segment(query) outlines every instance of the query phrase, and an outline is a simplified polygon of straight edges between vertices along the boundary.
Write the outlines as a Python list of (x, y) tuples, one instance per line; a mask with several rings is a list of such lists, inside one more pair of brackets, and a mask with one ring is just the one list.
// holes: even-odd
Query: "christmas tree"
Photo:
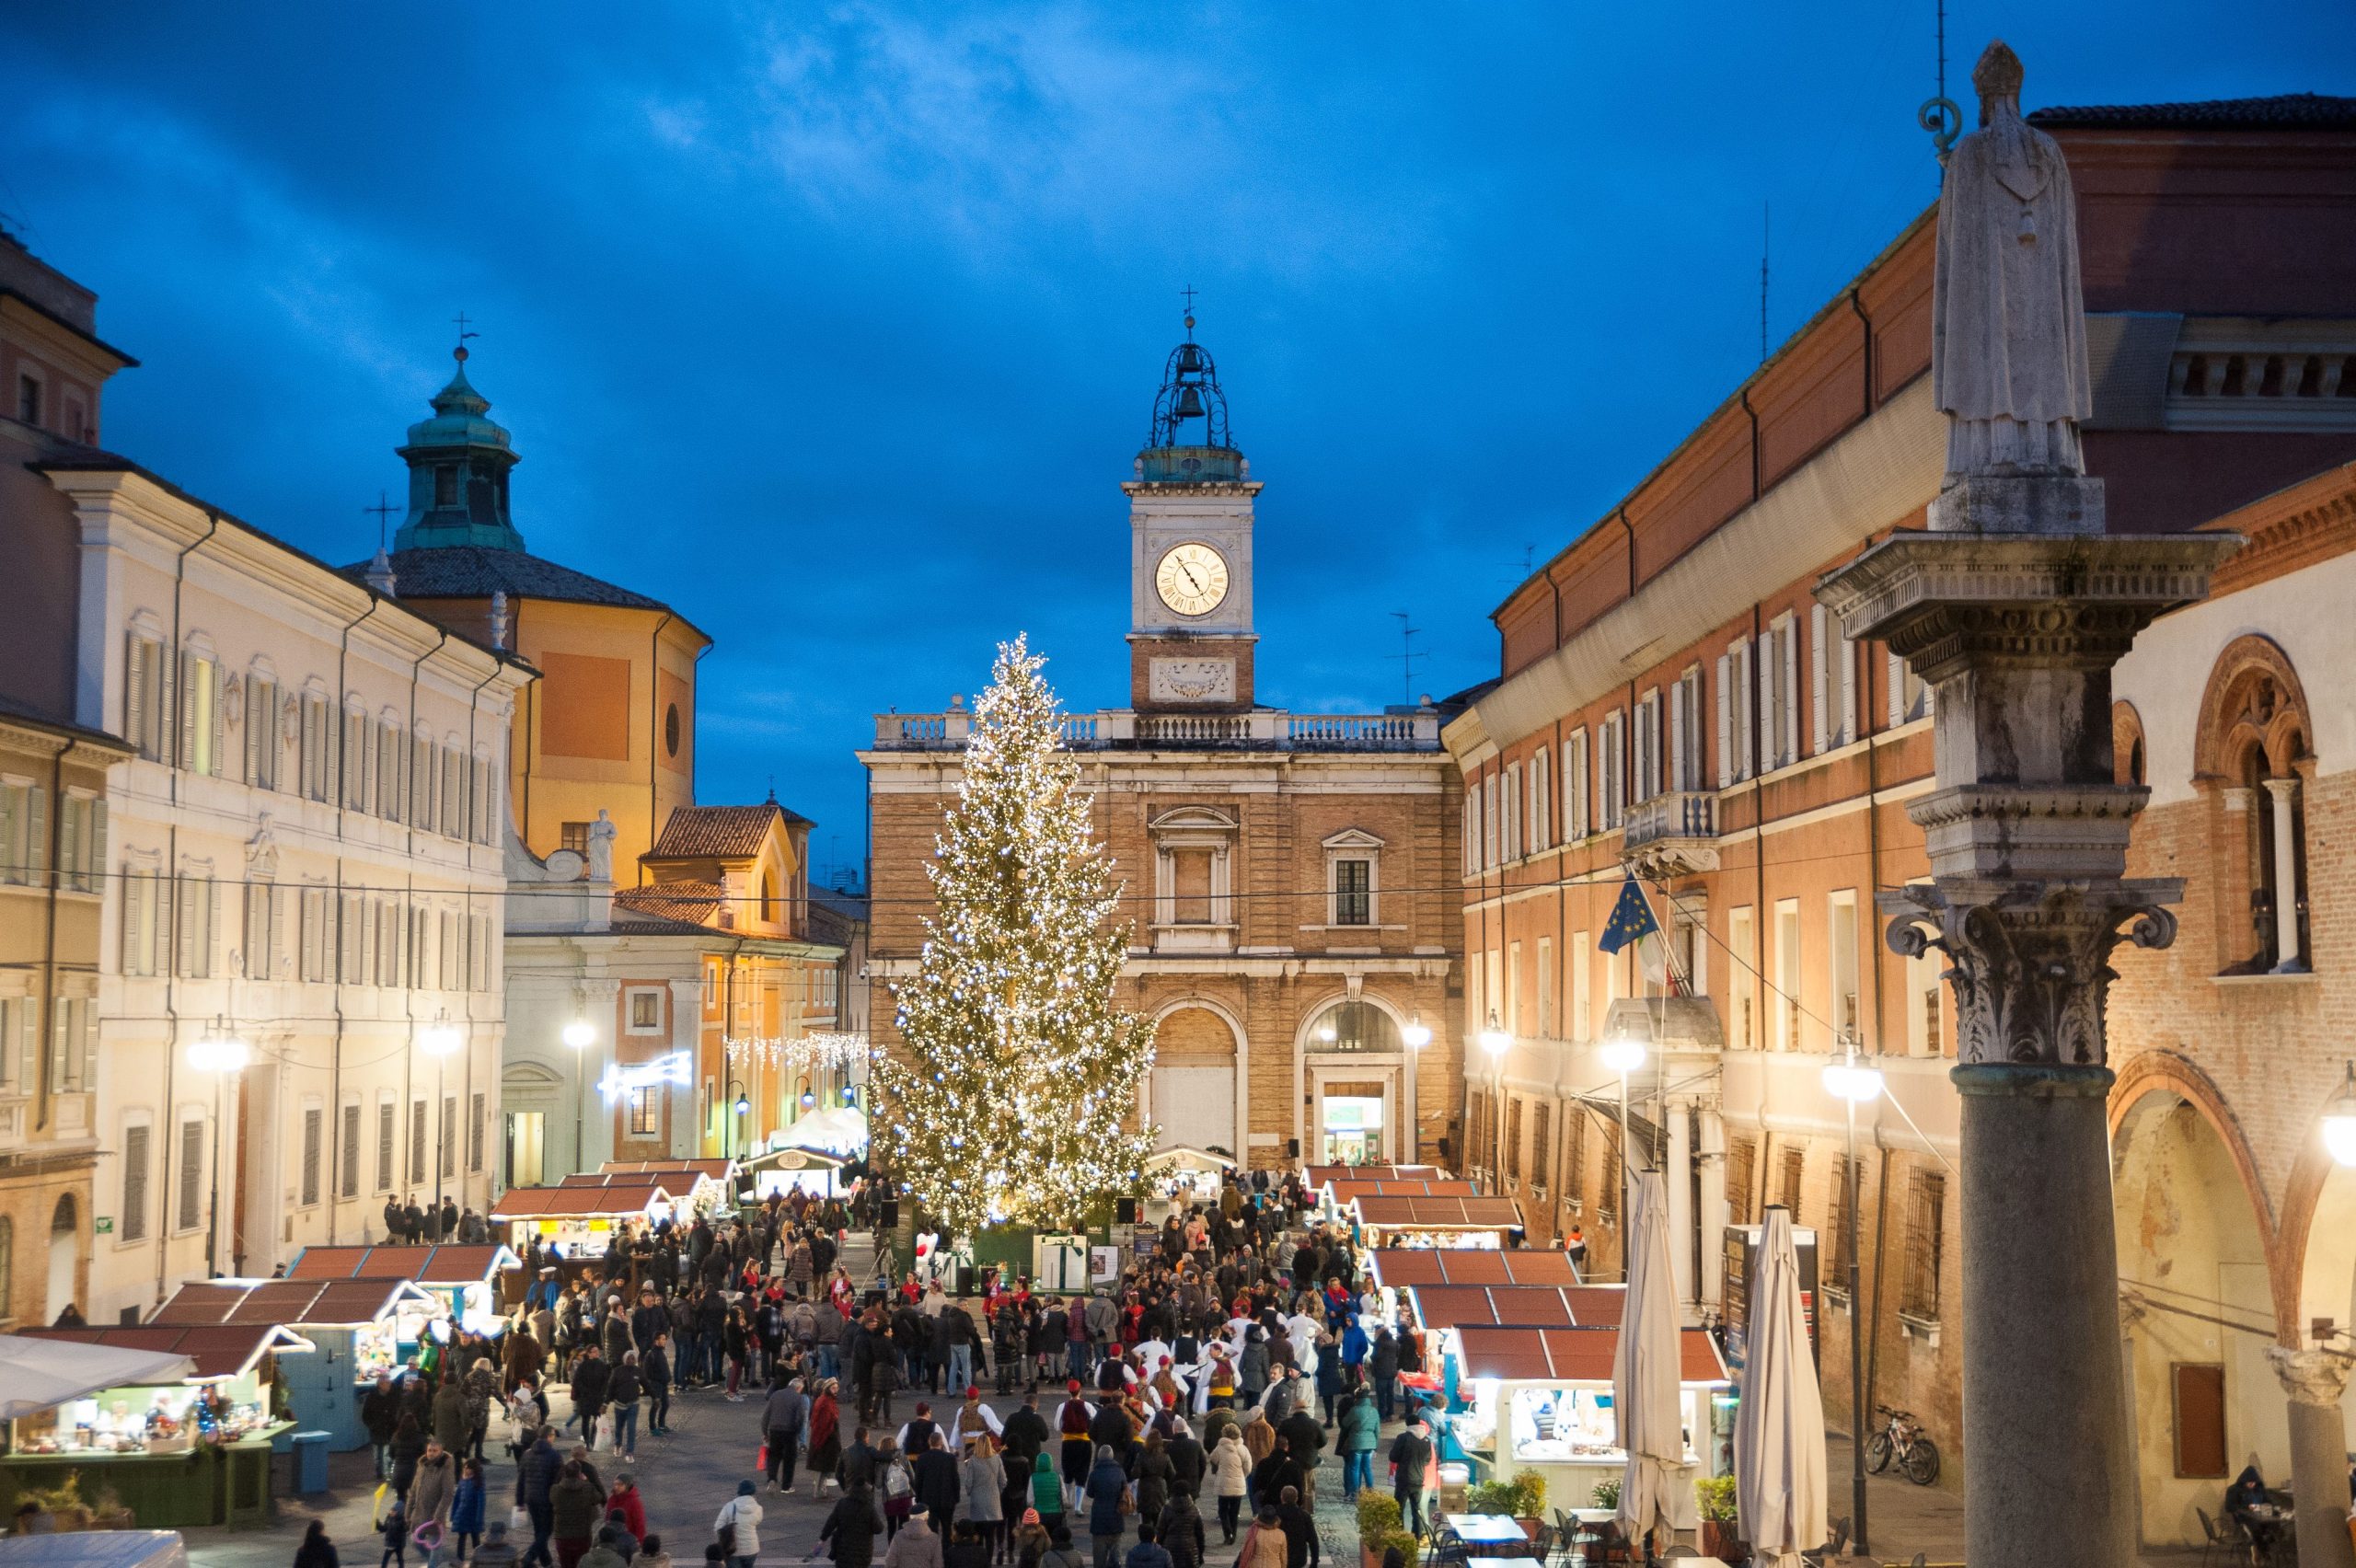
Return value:
[(917, 974), (896, 991), (896, 1020), (904, 1049), (875, 1059), (885, 1108), (877, 1138), (899, 1183), (956, 1236), (1008, 1221), (1071, 1229), (1103, 1199), (1138, 1191), (1152, 1130), (1128, 1127), (1152, 1054), (1152, 1022), (1114, 1005), (1129, 928), (1111, 922), (1116, 902), (1075, 765), (1061, 748), (1056, 701), (1022, 637), (999, 648), (990, 688), (976, 699), (957, 802), (947, 813), (930, 870), (938, 899)]

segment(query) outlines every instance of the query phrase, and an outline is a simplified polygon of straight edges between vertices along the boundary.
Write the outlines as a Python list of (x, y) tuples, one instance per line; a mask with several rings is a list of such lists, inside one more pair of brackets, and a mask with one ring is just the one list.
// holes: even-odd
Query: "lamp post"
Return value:
[(1645, 1063), (1646, 1054), (1645, 1042), (1624, 1032), (1606, 1039), (1599, 1053), (1606, 1066), (1616, 1073), (1619, 1082), (1620, 1119), (1621, 1127), (1622, 1192), (1615, 1195), (1615, 1211), (1621, 1217), (1623, 1275), (1625, 1282), (1628, 1273), (1628, 1249), (1624, 1236), (1628, 1208), (1627, 1196), (1631, 1187), (1629, 1082), (1632, 1074)]
[(1853, 1504), (1855, 1525), (1852, 1554), (1861, 1556), (1868, 1552), (1867, 1502), (1865, 1458), (1866, 1416), (1860, 1310), (1859, 1256), (1860, 1252), (1859, 1189), (1856, 1142), (1857, 1107), (1878, 1099), (1884, 1089), (1883, 1075), (1876, 1068), (1859, 1065), (1854, 1038), (1848, 1038), (1843, 1060), (1826, 1066), (1821, 1074), (1826, 1090), (1844, 1103), (1847, 1146), (1845, 1211), (1849, 1332), (1852, 1367)]
[(751, 1102), (740, 1080), (731, 1079), (728, 1085), (732, 1097), (730, 1127), (733, 1129), (733, 1136), (734, 1146), (733, 1158), (741, 1157), (744, 1152), (744, 1132), (736, 1124), (748, 1114), (751, 1109)]
[(576, 1118), (575, 1167), (578, 1171), (585, 1162), (585, 1103), (587, 1096), (587, 1080), (585, 1075), (585, 1050), (595, 1040), (595, 1028), (583, 1018), (577, 1017), (562, 1030), (562, 1041), (575, 1054), (576, 1098)]
[(1511, 1043), (1511, 1036), (1502, 1028), (1496, 1010), (1492, 1008), (1477, 1041), (1491, 1058), (1493, 1071), (1493, 1136), (1492, 1158), (1493, 1180), (1499, 1193), (1504, 1191), (1504, 1160), (1503, 1139), (1505, 1121), (1503, 1061)]
[(189, 1047), (188, 1061), (192, 1070), (213, 1076), (215, 1083), (215, 1106), (211, 1193), (209, 1196), (206, 1254), (208, 1276), (218, 1277), (219, 1233), (219, 1198), (221, 1186), (225, 1113), (224, 1096), (226, 1082), (250, 1063), (252, 1050), (223, 1020), (216, 1019), (212, 1029)]
[(438, 1216), (445, 1195), (443, 1184), (445, 1170), (452, 1166), (448, 1103), (445, 1096), (445, 1068), (447, 1058), (460, 1049), (464, 1041), (460, 1030), (449, 1020), (446, 1010), (437, 1012), (434, 1021), (419, 1034), (420, 1048), (434, 1060), (436, 1075), (436, 1117), (438, 1133), (434, 1170), (434, 1207)]
[(1432, 1030), (1421, 1023), (1419, 1011), (1411, 1016), (1409, 1022), (1401, 1032), (1402, 1040), (1411, 1053), (1407, 1091), (1408, 1103), (1404, 1114), (1407, 1126), (1406, 1159), (1410, 1165), (1419, 1163), (1420, 1120), (1418, 1103), (1420, 1090), (1420, 1053), (1432, 1040)]

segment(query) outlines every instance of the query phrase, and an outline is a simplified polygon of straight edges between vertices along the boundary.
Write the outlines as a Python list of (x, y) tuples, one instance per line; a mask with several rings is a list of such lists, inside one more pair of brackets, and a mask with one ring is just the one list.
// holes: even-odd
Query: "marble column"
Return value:
[(2356, 1357), (2327, 1349), (2295, 1350), (2270, 1346), (2267, 1355), (2287, 1395), (2298, 1561), (2302, 1568), (2356, 1568), (2356, 1557), (2347, 1522), (2347, 1441), (2341, 1402)]
[(2275, 885), (2274, 911), (2277, 931), (2277, 973), (2302, 973), (2308, 967), (2300, 941), (2297, 902), (2298, 860), (2294, 831), (2293, 801), (2300, 780), (2288, 777), (2263, 780), (2269, 798)]
[(1729, 1222), (1727, 1193), (1726, 1143), (1721, 1112), (1706, 1107), (1697, 1109), (1700, 1169), (1698, 1216), (1700, 1272), (1698, 1285), (1699, 1298), (1705, 1307), (1715, 1308), (1722, 1303), (1726, 1228)]
[[(1881, 895), (1891, 948), (1911, 958), (1939, 950), (1955, 1005), (1960, 1125), (1962, 1427), (1967, 1561), (2015, 1568), (2129, 1568), (2135, 1561), (2133, 1456), (2125, 1422), (2108, 1137), (2105, 1002), (2115, 945), (2167, 946), (2181, 882), (2124, 878), (2129, 827), (2149, 792), (2113, 781), (2108, 671), (2142, 628), (2165, 610), (2205, 596), (2210, 571), (2239, 544), (2229, 535), (2131, 536), (2103, 533), (2100, 481), (2061, 474), (1952, 484), (1931, 506), (1932, 531), (1900, 531), (1818, 584), (1849, 637), (1883, 639), (1934, 688), (1935, 787), (1908, 807), (1924, 832), (1933, 879)], [(2020, 520), (2061, 515), (2092, 519), (2085, 532), (2029, 533)], [(2073, 495), (2024, 494), (2047, 486)]]
[(1690, 1304), (1694, 1301), (1692, 1172), (1691, 1108), (1683, 1102), (1671, 1102), (1665, 1106), (1666, 1133), (1665, 1183), (1667, 1191), (1672, 1270), (1680, 1303)]

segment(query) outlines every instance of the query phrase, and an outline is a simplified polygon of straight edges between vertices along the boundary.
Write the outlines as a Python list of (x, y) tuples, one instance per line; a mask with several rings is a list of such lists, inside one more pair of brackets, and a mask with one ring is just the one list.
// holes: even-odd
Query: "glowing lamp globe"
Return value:
[(191, 1044), (188, 1054), (189, 1065), (198, 1072), (230, 1073), (240, 1071), (251, 1062), (251, 1048), (245, 1041), (225, 1034), (216, 1034), (199, 1039)]
[(1876, 1068), (1858, 1066), (1853, 1055), (1849, 1060), (1829, 1066), (1823, 1069), (1822, 1078), (1825, 1089), (1835, 1097), (1857, 1104), (1869, 1103), (1879, 1097), (1884, 1088), (1883, 1075)]
[(563, 1043), (577, 1051), (585, 1048), (594, 1042), (595, 1034), (594, 1028), (584, 1020), (577, 1019), (564, 1026), (562, 1032)]
[(1511, 1037), (1500, 1025), (1496, 1013), (1493, 1010), (1489, 1015), (1486, 1024), (1477, 1036), (1478, 1042), (1484, 1050), (1493, 1056), (1502, 1056), (1510, 1046)]
[(1401, 1036), (1404, 1043), (1412, 1049), (1419, 1050), (1429, 1043), (1432, 1038), (1432, 1032), (1429, 1027), (1421, 1024), (1419, 1013), (1401, 1031)]
[(1632, 1074), (1645, 1064), (1646, 1054), (1645, 1043), (1632, 1035), (1621, 1034), (1607, 1040), (1600, 1048), (1600, 1056), (1607, 1067), (1623, 1076)]
[(463, 1043), (460, 1032), (454, 1027), (445, 1024), (437, 1024), (422, 1031), (419, 1043), (421, 1049), (430, 1055), (443, 1057), (456, 1053)]

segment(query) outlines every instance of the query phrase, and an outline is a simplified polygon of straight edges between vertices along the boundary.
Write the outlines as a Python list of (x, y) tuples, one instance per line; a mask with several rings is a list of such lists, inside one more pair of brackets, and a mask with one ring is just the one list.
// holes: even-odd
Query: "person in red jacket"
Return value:
[(636, 1485), (633, 1471), (622, 1470), (617, 1473), (614, 1486), (606, 1500), (608, 1510), (620, 1510), (632, 1539), (643, 1540), (647, 1523), (642, 1496)]

